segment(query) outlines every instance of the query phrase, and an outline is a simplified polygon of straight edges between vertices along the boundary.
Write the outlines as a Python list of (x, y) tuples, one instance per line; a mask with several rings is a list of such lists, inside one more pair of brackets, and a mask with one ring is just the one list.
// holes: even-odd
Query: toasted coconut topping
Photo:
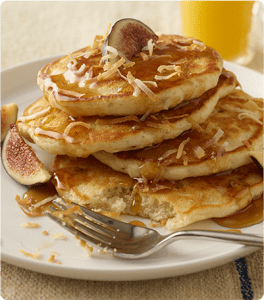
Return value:
[(53, 215), (58, 216), (62, 216), (71, 214), (75, 212), (81, 212), (80, 207), (76, 205), (64, 211), (58, 211), (52, 212)]
[(169, 62), (170, 64), (179, 65), (183, 64), (189, 60), (187, 58), (183, 58), (176, 61), (172, 62)]
[(143, 50), (148, 50), (149, 52), (149, 56), (152, 56), (154, 47), (156, 45), (153, 43), (153, 39), (149, 39), (151, 40), (148, 40), (147, 46), (146, 46), (141, 50), (145, 51)]
[[(251, 100), (248, 100), (246, 104), (246, 106), (249, 105), (249, 106), (254, 108), (259, 111), (263, 111), (263, 106), (262, 108), (258, 106), (258, 105), (255, 101)], [(256, 100), (256, 98), (253, 99)]]
[(55, 139), (65, 139), (67, 142), (72, 143), (74, 142), (74, 138), (71, 137), (64, 134), (61, 134), (53, 131), (49, 131), (42, 129), (39, 127), (38, 127), (34, 130), (34, 134), (37, 135), (43, 135), (48, 136)]
[(53, 253), (48, 260), (48, 262), (59, 264), (63, 264), (62, 263), (56, 260), (55, 261), (55, 256)]
[(34, 209), (39, 207), (43, 205), (56, 199), (57, 197), (57, 195), (55, 195), (53, 196), (47, 197), (47, 198), (31, 206), (31, 209)]
[(177, 75), (178, 76), (180, 76), (180, 72), (174, 72), (166, 76), (161, 76), (157, 75), (156, 74), (154, 78), (157, 80), (167, 80)]
[(205, 151), (199, 146), (198, 146), (193, 149), (193, 150), (195, 154), (198, 159), (203, 158), (201, 157), (205, 156)]
[(157, 87), (158, 86), (156, 82), (152, 81), (142, 81), (143, 83), (153, 85), (155, 87)]
[(183, 155), (182, 157), (183, 161), (183, 165), (185, 166), (189, 166), (188, 165), (189, 160), (187, 155)]
[(149, 60), (149, 56), (145, 53), (144, 52), (140, 52), (140, 56), (141, 55), (143, 60), (145, 61)]
[(78, 239), (78, 244), (85, 250), (88, 255), (91, 255), (93, 251), (93, 246), (89, 246), (86, 242), (87, 241), (82, 240), (79, 236), (75, 235), (75, 238)]
[(167, 151), (162, 155), (162, 156), (158, 158), (158, 161), (164, 160), (165, 159), (170, 156), (170, 155), (178, 152), (178, 149), (171, 149)]
[(103, 60), (103, 61), (108, 59), (115, 58), (118, 56), (118, 52), (114, 47), (108, 46), (107, 45), (106, 49), (109, 53), (110, 51), (110, 54), (108, 54), (102, 57), (101, 60)]
[(71, 62), (75, 67), (77, 65), (77, 61), (72, 55), (69, 51), (67, 51), (67, 55), (68, 55), (71, 61)]
[(25, 211), (22, 207), (19, 208), (29, 217), (37, 217), (45, 215), (44, 214), (44, 212), (29, 212)]
[(32, 120), (38, 117), (44, 116), (47, 113), (51, 110), (51, 106), (50, 106), (45, 109), (41, 111), (35, 113), (31, 115), (25, 116), (23, 116), (19, 117), (17, 121), (20, 122), (20, 121), (23, 122)]
[(135, 81), (135, 82), (140, 89), (152, 100), (155, 101), (157, 100), (157, 96), (145, 85), (147, 84), (145, 84), (140, 80), (136, 78)]
[(182, 71), (181, 70), (181, 67), (180, 66), (172, 65), (162, 65), (158, 67), (157, 71), (161, 73), (165, 71), (169, 71), (172, 70), (178, 72)]
[(61, 89), (58, 89), (58, 93), (63, 95), (76, 97), (79, 98), (85, 95), (86, 94), (81, 94), (73, 91)]
[(34, 223), (26, 222), (28, 223), (23, 223), (22, 222), (21, 227), (28, 228), (36, 228), (40, 227), (39, 223)]
[(84, 64), (82, 64), (80, 68), (78, 69), (80, 70), (73, 70), (74, 74), (78, 75), (82, 75), (84, 72), (86, 68), (86, 65)]
[(91, 56), (98, 53), (100, 51), (98, 49), (95, 49), (91, 50), (87, 52), (82, 56), (87, 59)]
[(190, 140), (190, 138), (188, 138), (182, 142), (179, 146), (177, 154), (176, 159), (178, 159), (182, 156), (184, 147)]
[(213, 122), (209, 122), (207, 126), (204, 131), (206, 133), (210, 133), (214, 127), (214, 123)]
[(26, 256), (27, 256), (34, 259), (40, 259), (41, 255), (41, 254), (40, 252), (36, 252), (33, 254), (27, 252), (21, 249), (18, 249), (18, 251)]
[[(150, 106), (148, 110), (146, 112), (140, 119), (141, 122), (142, 120), (142, 122), (146, 120), (151, 113), (152, 109), (152, 106)], [(152, 118), (154, 117), (153, 115)]]
[(101, 49), (103, 45), (105, 39), (104, 37), (100, 35), (96, 35), (94, 39), (94, 43), (93, 44), (92, 49)]
[(98, 81), (103, 80), (110, 77), (111, 76), (115, 73), (117, 72), (118, 68), (124, 64), (125, 62), (125, 57), (124, 59), (123, 57), (114, 64), (112, 64), (111, 68), (106, 71), (107, 72), (101, 73), (97, 76), (97, 79)]
[(217, 153), (216, 157), (220, 157), (223, 156), (223, 155), (226, 151), (227, 146), (229, 145), (228, 141), (227, 141), (222, 144), (224, 145), (222, 145)]
[(62, 233), (54, 233), (56, 234), (52, 234), (51, 237), (51, 238), (56, 240), (57, 239), (65, 240), (67, 237)]
[(205, 149), (211, 146), (217, 142), (222, 136), (224, 133), (224, 131), (220, 129), (218, 129), (218, 130), (214, 136), (208, 141), (206, 143), (204, 147)]
[(135, 64), (135, 62), (130, 62), (126, 63), (122, 66), (125, 68), (129, 68), (134, 66)]
[(140, 91), (140, 90), (146, 94), (151, 100), (156, 101), (157, 97), (142, 81), (136, 78), (132, 75), (130, 71), (127, 74), (127, 79), (130, 84), (134, 87), (134, 91), (133, 95), (137, 97)]
[(184, 115), (174, 116), (170, 116), (162, 115), (163, 119), (167, 120), (176, 119), (187, 117), (189, 114), (182, 114)]
[(151, 121), (146, 121), (146, 125), (149, 127), (158, 128), (169, 131), (171, 130), (171, 128), (170, 124), (159, 123), (149, 122)]
[(65, 129), (64, 131), (64, 135), (68, 136), (69, 134), (69, 133), (73, 127), (78, 126), (82, 126), (88, 128), (86, 129), (90, 129), (91, 127), (91, 125), (89, 124), (87, 124), (83, 122), (79, 121), (79, 122), (70, 123)]
[(248, 113), (240, 113), (238, 116), (239, 119), (249, 118), (257, 122), (257, 123), (262, 125), (264, 123), (261, 121), (253, 115), (247, 112)]
[[(257, 112), (254, 113), (252, 110), (240, 109), (241, 108), (231, 106), (227, 104), (228, 105), (223, 105), (223, 108), (229, 111), (231, 111), (239, 113), (247, 113), (253, 115), (257, 117), (256, 114)], [(264, 109), (262, 109), (255, 103), (257, 107), (257, 111), (258, 110), (262, 111)], [(252, 102), (254, 103), (253, 100)]]

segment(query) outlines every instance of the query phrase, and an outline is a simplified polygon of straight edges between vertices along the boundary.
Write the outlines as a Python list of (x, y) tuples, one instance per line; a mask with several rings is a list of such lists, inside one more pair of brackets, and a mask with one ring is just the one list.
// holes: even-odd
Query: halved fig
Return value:
[(34, 152), (31, 147), (27, 144), (19, 133), (18, 129), (16, 124), (11, 124), (10, 129), (7, 134), (3, 144), (2, 155), (2, 161), (5, 168), (7, 172), (13, 179), (21, 184), (26, 185), (33, 185), (38, 183), (42, 183), (47, 181), (51, 178), (51, 174), (47, 171), (43, 163), (39, 160)]
[(9, 129), (11, 123), (15, 123), (17, 118), (18, 107), (16, 103), (11, 103), (1, 107), (1, 142), (3, 141)]
[[(109, 54), (107, 46), (112, 47), (117, 50), (119, 55), (129, 60), (135, 55), (140, 53), (145, 46), (147, 46), (149, 40), (152, 39), (154, 43), (159, 37), (146, 25), (138, 20), (129, 18), (125, 18), (118, 21), (112, 26), (102, 48), (103, 56)], [(114, 57), (108, 59), (112, 63), (116, 62), (117, 59)]]

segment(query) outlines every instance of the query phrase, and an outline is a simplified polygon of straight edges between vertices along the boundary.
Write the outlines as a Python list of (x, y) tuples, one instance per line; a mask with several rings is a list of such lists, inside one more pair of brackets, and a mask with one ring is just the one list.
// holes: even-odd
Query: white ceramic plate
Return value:
[[(1, 181), (2, 187), (1, 195), (2, 229), (2, 260), (20, 267), (47, 274), (78, 279), (113, 281), (152, 279), (186, 274), (196, 272), (215, 267), (251, 253), (258, 249), (253, 247), (201, 240), (188, 240), (176, 242), (159, 252), (145, 259), (133, 260), (120, 259), (100, 254), (95, 251), (91, 257), (78, 245), (78, 242), (70, 233), (63, 229), (46, 217), (28, 218), (19, 208), (15, 200), (16, 195), (22, 196), (28, 188), (20, 185), (10, 178), (2, 167)], [(13, 102), (19, 105), (19, 115), (21, 115), (24, 109), (39, 98), (42, 94), (36, 83), (37, 72), (43, 66), (55, 58), (43, 59), (45, 60), (36, 61), (3, 71), (1, 75), (2, 91), (2, 105)], [(236, 74), (244, 90), (255, 97), (263, 97), (263, 75), (240, 66), (225, 62), (225, 67)], [(224, 229), (210, 220), (206, 220), (192, 225), (187, 228)], [(52, 157), (38, 148), (34, 147), (38, 156), (48, 167)], [(27, 257), (20, 253), (18, 248), (30, 253), (38, 251), (42, 254), (41, 260), (35, 260)], [(263, 234), (262, 223), (243, 229), (243, 232)], [(30, 222), (38, 222), (41, 228), (31, 229), (23, 228), (20, 224)], [(53, 240), (50, 235), (62, 232), (67, 236), (67, 240)], [(57, 253), (56, 258), (62, 265), (47, 262), (53, 252)], [(47, 237), (42, 234), (45, 229), (50, 233)], [(166, 234), (165, 229), (159, 229), (161, 233)]]

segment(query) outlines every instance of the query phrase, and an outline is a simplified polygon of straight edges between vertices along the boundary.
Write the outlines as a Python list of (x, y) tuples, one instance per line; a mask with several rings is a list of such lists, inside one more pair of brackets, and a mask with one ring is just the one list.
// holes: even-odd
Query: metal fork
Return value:
[[(132, 225), (103, 215), (88, 209), (75, 203), (71, 202), (72, 205), (78, 205), (83, 213), (73, 213), (67, 216), (65, 220), (56, 216), (51, 212), (45, 212), (46, 215), (72, 233), (80, 238), (106, 252), (111, 253), (115, 256), (131, 259), (146, 257), (158, 251), (169, 244), (178, 240), (200, 238), (241, 244), (260, 247), (263, 247), (263, 237), (255, 235), (220, 231), (194, 230), (186, 230), (178, 231), (168, 235), (161, 235), (155, 230), (143, 227)], [(51, 211), (64, 211), (72, 207), (61, 199), (53, 201), (57, 208), (50, 206)]]

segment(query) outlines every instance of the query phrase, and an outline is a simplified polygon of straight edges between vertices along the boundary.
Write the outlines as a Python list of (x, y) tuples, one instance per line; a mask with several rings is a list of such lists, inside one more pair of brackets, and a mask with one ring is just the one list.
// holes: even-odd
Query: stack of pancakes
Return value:
[[(37, 81), (44, 95), (27, 108), (17, 122), (20, 134), (49, 153), (57, 154), (52, 167), (53, 180), (58, 194), (64, 198), (93, 209), (145, 217), (155, 221), (162, 221), (168, 229), (176, 229), (200, 220), (215, 217), (224, 217), (242, 209), (262, 194), (262, 175), (250, 157), (252, 151), (262, 151), (262, 110), (263, 100), (254, 98), (242, 91), (235, 75), (230, 71), (223, 69), (222, 57), (214, 50), (196, 39), (173, 35), (160, 35), (156, 42), (152, 41), (136, 55), (129, 60), (110, 47), (108, 56), (104, 56), (101, 50), (105, 38), (97, 35), (93, 45), (69, 54), (45, 66), (39, 72)], [(115, 59), (115, 63), (108, 62), (109, 57)]]

